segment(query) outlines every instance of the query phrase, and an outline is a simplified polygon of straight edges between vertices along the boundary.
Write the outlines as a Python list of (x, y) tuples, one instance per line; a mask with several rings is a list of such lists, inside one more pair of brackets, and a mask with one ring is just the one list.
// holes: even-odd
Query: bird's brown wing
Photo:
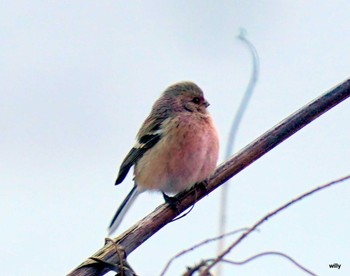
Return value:
[(137, 142), (133, 148), (129, 152), (122, 163), (119, 172), (118, 176), (116, 180), (116, 185), (121, 183), (124, 179), (132, 166), (142, 157), (144, 153), (153, 147), (161, 138), (163, 134), (162, 124), (167, 122), (164, 121), (170, 120), (171, 106), (172, 105), (164, 101), (157, 100), (154, 105), (150, 114), (144, 122), (137, 135)]
[[(119, 184), (124, 180), (130, 169), (143, 155), (146, 151), (153, 147), (161, 138), (162, 134), (160, 130), (161, 120), (157, 121), (159, 122), (155, 121), (147, 126), (148, 130), (145, 134), (139, 133), (138, 140), (136, 144), (129, 152), (123, 161), (121, 165), (117, 179), (115, 185)], [(148, 123), (147, 119), (144, 124), (144, 125)]]

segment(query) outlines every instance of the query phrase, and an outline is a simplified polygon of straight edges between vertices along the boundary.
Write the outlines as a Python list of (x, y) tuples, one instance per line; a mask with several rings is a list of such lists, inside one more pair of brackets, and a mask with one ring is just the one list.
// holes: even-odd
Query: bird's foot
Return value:
[(172, 197), (167, 195), (163, 192), (162, 191), (163, 197), (166, 203), (168, 203), (171, 207), (172, 208), (176, 210), (177, 211), (179, 211), (179, 199), (175, 196)]
[(208, 186), (209, 180), (207, 179), (204, 180), (200, 182), (198, 182), (194, 185), (197, 186), (202, 190), (206, 192), (208, 191), (207, 184)]

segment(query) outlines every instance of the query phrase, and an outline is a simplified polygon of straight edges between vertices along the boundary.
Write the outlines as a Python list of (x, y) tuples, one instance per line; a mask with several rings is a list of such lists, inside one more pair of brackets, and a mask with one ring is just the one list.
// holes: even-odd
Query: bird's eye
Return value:
[(193, 98), (192, 102), (196, 104), (198, 104), (200, 101), (199, 97), (194, 97), (196, 98)]

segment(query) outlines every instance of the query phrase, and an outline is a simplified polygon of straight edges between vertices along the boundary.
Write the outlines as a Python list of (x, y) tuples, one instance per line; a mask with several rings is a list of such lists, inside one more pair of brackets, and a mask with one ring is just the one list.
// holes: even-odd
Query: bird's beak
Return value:
[(206, 108), (211, 104), (209, 102), (205, 100), (203, 103)]

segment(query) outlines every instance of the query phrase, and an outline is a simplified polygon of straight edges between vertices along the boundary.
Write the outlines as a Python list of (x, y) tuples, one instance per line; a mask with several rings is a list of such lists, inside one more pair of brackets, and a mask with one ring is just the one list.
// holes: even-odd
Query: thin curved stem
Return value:
[[(225, 160), (229, 159), (232, 154), (237, 133), (244, 114), (247, 108), (250, 99), (251, 99), (253, 92), (258, 80), (259, 72), (259, 57), (256, 49), (252, 43), (246, 38), (246, 31), (242, 28), (238, 37), (248, 48), (251, 54), (252, 60), (252, 71), (251, 76), (242, 100), (234, 118), (230, 131), (227, 144), (225, 156)], [(223, 185), (221, 192), (220, 208), (219, 227), (219, 236), (226, 232), (227, 212), (228, 198), (227, 200), (228, 195), (229, 185)], [(224, 239), (220, 239), (217, 248), (218, 254), (221, 253), (224, 247)], [(217, 275), (221, 275), (220, 267), (218, 265)]]

